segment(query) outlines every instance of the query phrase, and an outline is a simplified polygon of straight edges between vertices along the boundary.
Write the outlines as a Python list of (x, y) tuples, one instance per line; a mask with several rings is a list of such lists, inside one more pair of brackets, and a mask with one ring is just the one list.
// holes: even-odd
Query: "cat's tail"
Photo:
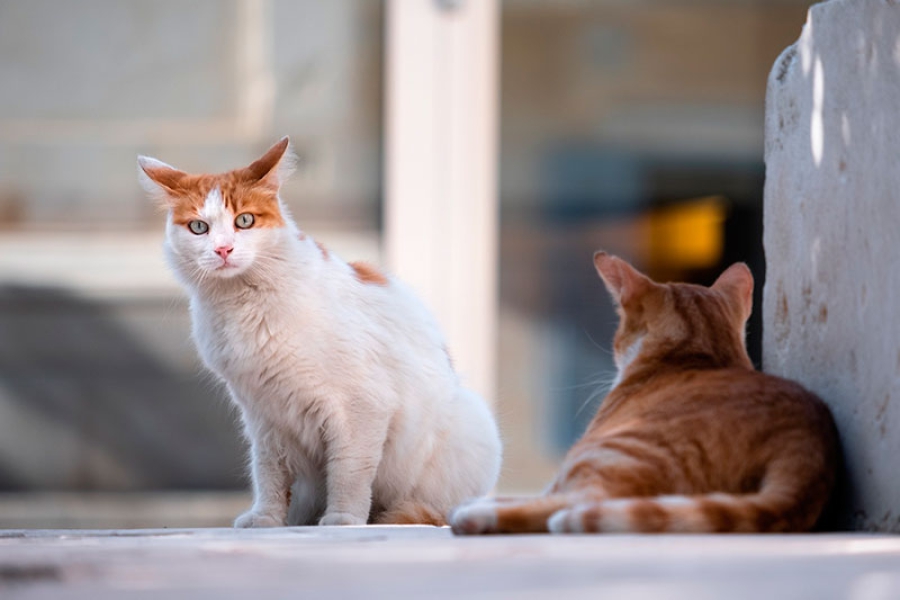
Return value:
[(548, 519), (559, 511), (576, 505), (585, 500), (584, 495), (552, 494), (544, 496), (527, 498), (481, 498), (470, 501), (454, 509), (449, 518), (449, 523), (454, 533), (464, 535), (491, 533), (539, 533), (548, 531)]
[(403, 501), (394, 507), (382, 513), (375, 518), (375, 524), (412, 525), (421, 525), (446, 526), (447, 522), (444, 516), (437, 510), (425, 504), (413, 501)]
[(601, 501), (577, 504), (554, 513), (548, 521), (548, 529), (555, 533), (579, 532), (700, 533), (732, 532), (737, 533), (802, 532), (813, 529), (827, 503), (833, 484), (833, 478), (826, 470), (818, 473), (811, 469), (801, 472), (793, 461), (785, 461), (780, 464), (771, 465), (758, 491), (744, 494), (713, 493), (687, 496), (681, 495), (609, 499)]
[(791, 480), (784, 471), (780, 477), (772, 477), (756, 493), (740, 494), (713, 493), (688, 496), (680, 495), (602, 499), (575, 493), (556, 494), (521, 500), (480, 499), (461, 506), (452, 513), (448, 521), (456, 534), (553, 532), (558, 533), (628, 533), (800, 532), (812, 529), (823, 510), (832, 484), (827, 475), (819, 478), (798, 476)]
[(799, 523), (780, 507), (761, 494), (733, 495), (719, 493), (694, 496), (665, 496), (641, 498), (620, 498), (576, 505), (556, 512), (548, 519), (548, 530), (554, 533), (749, 533), (803, 531), (810, 529), (813, 523)]

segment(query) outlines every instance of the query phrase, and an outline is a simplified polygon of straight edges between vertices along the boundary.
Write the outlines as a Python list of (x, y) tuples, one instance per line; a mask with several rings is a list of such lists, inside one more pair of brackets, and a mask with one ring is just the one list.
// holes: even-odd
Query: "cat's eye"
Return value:
[(242, 213), (236, 217), (235, 221), (235, 225), (237, 228), (244, 229), (250, 228), (254, 223), (254, 216), (249, 213)]
[(208, 224), (203, 221), (197, 220), (193, 220), (188, 223), (188, 227), (191, 232), (197, 235), (201, 235), (208, 232), (209, 228)]

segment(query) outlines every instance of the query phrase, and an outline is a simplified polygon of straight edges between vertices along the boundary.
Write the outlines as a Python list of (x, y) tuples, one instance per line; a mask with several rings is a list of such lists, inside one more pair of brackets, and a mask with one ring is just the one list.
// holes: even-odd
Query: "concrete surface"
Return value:
[(900, 203), (900, 4), (893, 0), (833, 0), (813, 7), (798, 43), (784, 51), (770, 74), (767, 101), (764, 245), (767, 258), (767, 280), (764, 293), (764, 370), (795, 379), (820, 395), (831, 407), (839, 427), (846, 457), (848, 482), (839, 520), (843, 526), (865, 530), (900, 531), (900, 483), (895, 462), (900, 453), (900, 319), (896, 319), (900, 294), (900, 244), (898, 238)]
[(882, 600), (900, 597), (900, 538), (868, 535), (821, 536), (510, 536), (455, 539), (447, 528), (412, 527), (286, 528), (263, 530), (208, 529), (88, 531), (0, 530), (0, 596), (7, 598), (220, 598), (454, 598), (609, 598), (633, 600), (664, 598), (676, 600), (791, 598)]

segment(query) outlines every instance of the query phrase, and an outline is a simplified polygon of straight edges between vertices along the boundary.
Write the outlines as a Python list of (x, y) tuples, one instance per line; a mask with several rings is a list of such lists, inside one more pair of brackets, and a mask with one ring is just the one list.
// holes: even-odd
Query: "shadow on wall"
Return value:
[[(85, 301), (59, 289), (0, 286), (0, 490), (125, 490), (223, 488), (242, 486), (244, 479), (242, 442), (223, 390), (192, 364), (181, 370), (164, 361), (158, 352), (151, 351), (114, 312), (118, 305)], [(165, 316), (174, 313), (171, 300), (129, 300), (130, 308), (152, 313), (152, 328), (176, 327), (175, 335), (187, 338), (185, 325)]]

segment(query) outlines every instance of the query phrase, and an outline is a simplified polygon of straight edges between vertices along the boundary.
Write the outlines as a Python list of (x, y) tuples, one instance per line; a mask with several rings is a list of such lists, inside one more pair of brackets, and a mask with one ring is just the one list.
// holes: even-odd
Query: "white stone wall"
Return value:
[(797, 380), (818, 394), (830, 405), (838, 424), (845, 454), (847, 475), (838, 509), (840, 525), (864, 530), (900, 531), (900, 324), (900, 36), (900, 4), (895, 0), (833, 0), (812, 7), (799, 41), (781, 54), (769, 77), (766, 124), (765, 244), (767, 273), (764, 295), (764, 370)]

